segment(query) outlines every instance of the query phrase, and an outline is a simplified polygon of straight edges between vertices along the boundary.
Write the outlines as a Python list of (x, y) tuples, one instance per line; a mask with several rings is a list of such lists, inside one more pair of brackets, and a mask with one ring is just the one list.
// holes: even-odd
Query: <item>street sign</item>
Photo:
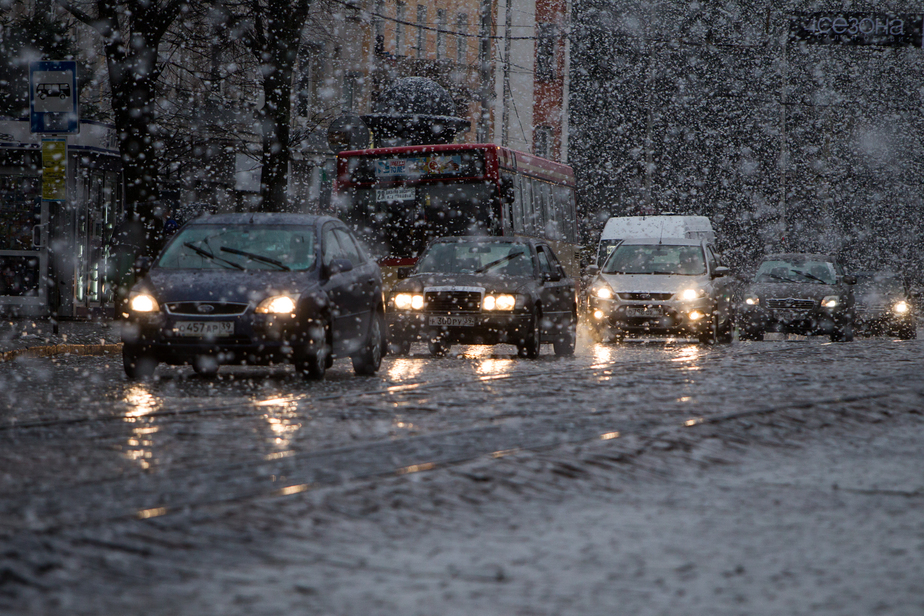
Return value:
[(79, 132), (77, 77), (76, 79), (77, 67), (75, 61), (41, 61), (30, 64), (30, 124), (32, 133), (63, 133), (74, 134)]
[(47, 201), (66, 201), (67, 140), (63, 138), (46, 138), (42, 140), (42, 200)]
[(907, 46), (922, 47), (922, 25), (924, 25), (924, 14), (900, 14), (845, 12), (835, 12), (800, 13), (792, 19), (790, 30), (792, 37), (796, 40), (819, 44), (834, 44), (860, 46), (885, 46), (890, 47)]

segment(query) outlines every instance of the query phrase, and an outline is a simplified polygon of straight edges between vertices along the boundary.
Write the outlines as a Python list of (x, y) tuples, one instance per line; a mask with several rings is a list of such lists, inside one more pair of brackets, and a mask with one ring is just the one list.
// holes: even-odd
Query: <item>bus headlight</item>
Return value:
[(155, 298), (149, 294), (145, 293), (141, 293), (132, 297), (130, 301), (130, 307), (133, 312), (145, 313), (150, 312), (155, 312), (159, 310), (159, 305)]
[(903, 301), (897, 301), (892, 307), (893, 312), (897, 314), (905, 314), (909, 312), (910, 308), (907, 302)]
[(421, 310), (424, 305), (424, 299), (423, 295), (419, 294), (399, 293), (394, 296), (394, 305), (397, 310)]
[(256, 312), (262, 314), (274, 314), (278, 315), (295, 313), (297, 297), (282, 295), (268, 297), (260, 303), (256, 308)]
[(509, 311), (513, 310), (516, 304), (516, 296), (511, 294), (500, 294), (496, 295), (485, 295), (483, 302), (483, 309), (487, 311)]

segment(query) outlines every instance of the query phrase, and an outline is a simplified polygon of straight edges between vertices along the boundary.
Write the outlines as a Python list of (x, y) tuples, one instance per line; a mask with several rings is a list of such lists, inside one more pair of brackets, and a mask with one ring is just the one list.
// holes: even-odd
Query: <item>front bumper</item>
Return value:
[(790, 309), (768, 309), (756, 306), (746, 306), (739, 309), (737, 322), (740, 328), (749, 333), (766, 332), (772, 332), (805, 335), (823, 335), (830, 334), (836, 329), (843, 328), (853, 322), (853, 315), (851, 311), (836, 310), (820, 307), (806, 310)]
[(715, 317), (715, 302), (709, 297), (684, 302), (675, 300), (657, 301), (643, 301), (607, 300), (590, 296), (588, 313), (591, 326), (600, 334), (655, 336), (697, 336), (706, 332), (712, 327)]
[(530, 333), (533, 326), (531, 314), (523, 312), (499, 313), (445, 312), (438, 313), (422, 311), (393, 311), (385, 313), (390, 339), (395, 342), (407, 342), (440, 340), (452, 344), (519, 344)]
[[(232, 317), (198, 318), (181, 318), (161, 312), (133, 314), (122, 325), (122, 339), (126, 352), (153, 357), (158, 361), (174, 365), (190, 363), (198, 356), (207, 355), (216, 357), (221, 364), (247, 364), (264, 365), (289, 361), (297, 350), (323, 335), (321, 327), (310, 319), (299, 319), (288, 316), (249, 314)], [(222, 334), (184, 335), (179, 333), (178, 324), (193, 321), (213, 325), (218, 329), (220, 323), (230, 324)]]

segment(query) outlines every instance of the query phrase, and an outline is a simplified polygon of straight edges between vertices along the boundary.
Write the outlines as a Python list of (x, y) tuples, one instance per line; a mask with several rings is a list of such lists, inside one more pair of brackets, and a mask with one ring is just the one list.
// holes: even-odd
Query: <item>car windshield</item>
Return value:
[(466, 274), (484, 274), (507, 276), (527, 276), (532, 274), (532, 265), (527, 244), (503, 242), (474, 242), (442, 242), (434, 244), (422, 255), (417, 267), (417, 273)]
[(157, 262), (158, 267), (166, 269), (211, 269), (297, 271), (311, 270), (314, 266), (316, 258), (314, 228), (309, 226), (229, 225), (193, 225), (184, 228), (170, 244)]
[(900, 295), (904, 293), (904, 286), (901, 279), (893, 276), (859, 276), (856, 287), (856, 294), (863, 296), (880, 296)]
[(622, 244), (613, 251), (603, 267), (603, 273), (612, 274), (694, 275), (702, 275), (706, 273), (706, 266), (702, 248), (694, 245), (638, 244)]
[(832, 262), (804, 259), (776, 259), (762, 262), (754, 278), (754, 282), (790, 282), (824, 284), (836, 284), (836, 271)]

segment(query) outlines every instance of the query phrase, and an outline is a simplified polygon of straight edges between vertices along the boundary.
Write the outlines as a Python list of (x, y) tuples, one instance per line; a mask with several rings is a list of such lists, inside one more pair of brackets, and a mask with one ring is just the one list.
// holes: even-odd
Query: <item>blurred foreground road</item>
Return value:
[(922, 415), (924, 341), (783, 339), (710, 348), (679, 342), (580, 345), (574, 358), (517, 359), (513, 347), (458, 347), (449, 357), (432, 359), (415, 345), (412, 357), (388, 358), (375, 378), (356, 378), (347, 362), (338, 362), (322, 383), (303, 382), (288, 369), (223, 369), (218, 379), (201, 378), (187, 368), (160, 367), (151, 383), (126, 382), (119, 357), (22, 358), (0, 365), (0, 613), (145, 614), (677, 614), (924, 614), (924, 515), (924, 421)]

